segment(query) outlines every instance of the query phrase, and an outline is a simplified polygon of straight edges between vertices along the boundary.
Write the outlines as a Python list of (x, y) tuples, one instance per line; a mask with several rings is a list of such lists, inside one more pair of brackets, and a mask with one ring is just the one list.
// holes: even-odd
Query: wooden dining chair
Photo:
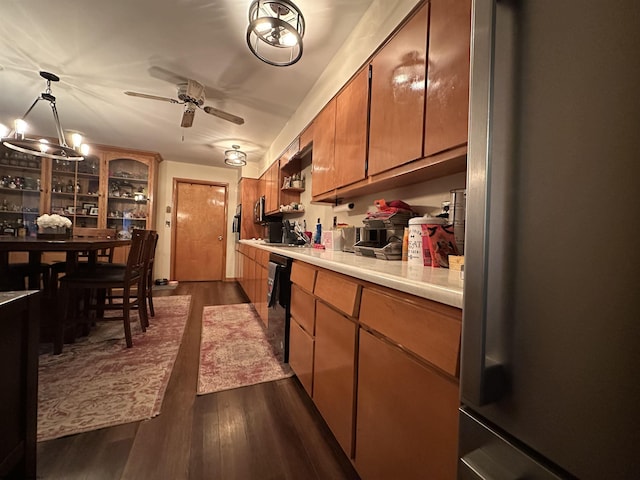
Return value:
[[(87, 268), (79, 269), (69, 273), (60, 279), (62, 293), (64, 300), (64, 314), (60, 319), (54, 343), (54, 354), (62, 352), (65, 331), (69, 328), (76, 328), (81, 325), (91, 325), (104, 311), (121, 310), (121, 316), (104, 318), (104, 320), (118, 320), (123, 322), (126, 342), (128, 348), (133, 346), (130, 322), (130, 314), (133, 309), (138, 308), (140, 323), (142, 331), (146, 331), (147, 323), (144, 292), (144, 285), (146, 276), (145, 265), (146, 254), (145, 250), (151, 230), (134, 230), (132, 234), (131, 245), (126, 265), (122, 268), (112, 267), (105, 268), (98, 266), (92, 269)], [(104, 292), (117, 289), (122, 290), (121, 301), (108, 304), (104, 302)], [(132, 295), (134, 288), (137, 293)]]
[[(145, 260), (144, 267), (145, 274), (144, 275), (143, 296), (145, 299), (145, 303), (141, 305), (137, 305), (137, 308), (144, 308), (143, 317), (145, 319), (147, 328), (149, 325), (149, 316), (155, 316), (155, 312), (153, 304), (152, 291), (152, 284), (155, 253), (159, 236), (156, 230), (149, 230), (149, 236), (147, 237), (144, 249)], [(122, 298), (122, 291), (107, 292), (106, 299), (111, 303), (115, 300)], [(105, 265), (105, 268), (124, 268), (124, 264), (115, 264)], [(130, 295), (137, 296), (137, 287), (131, 290)]]
[(155, 313), (152, 294), (153, 280), (153, 274), (155, 254), (159, 237), (159, 234), (153, 230), (148, 241), (149, 248), (147, 254), (148, 255), (147, 259), (145, 285), (145, 295), (148, 308), (148, 316), (154, 317)]
[(43, 262), (34, 266), (27, 262), (13, 262), (9, 263), (7, 272), (9, 277), (8, 282), (10, 290), (28, 290), (29, 278), (35, 275), (44, 291), (48, 292), (50, 288), (51, 272), (51, 265)]

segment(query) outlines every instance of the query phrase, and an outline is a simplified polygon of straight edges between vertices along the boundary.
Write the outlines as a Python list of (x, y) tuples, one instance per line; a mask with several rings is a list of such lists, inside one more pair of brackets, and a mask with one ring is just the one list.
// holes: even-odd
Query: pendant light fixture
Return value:
[(241, 167), (247, 165), (246, 158), (246, 153), (239, 150), (240, 146), (236, 145), (232, 145), (232, 150), (225, 150), (225, 157), (224, 161), (226, 165), (237, 167)]
[[(56, 98), (51, 92), (51, 82), (59, 82), (59, 77), (49, 72), (41, 71), (39, 75), (46, 80), (46, 89), (33, 103), (26, 112), (21, 119), (16, 120), (13, 131), (7, 136), (1, 139), (3, 145), (9, 148), (26, 154), (59, 160), (76, 161), (84, 160), (84, 156), (88, 154), (88, 146), (81, 144), (81, 137), (74, 137), (74, 145), (78, 150), (71, 148), (66, 144), (57, 111), (56, 106)], [(53, 115), (59, 143), (55, 144), (45, 139), (27, 139), (25, 135), (27, 125), (25, 119), (31, 111), (40, 100), (48, 101), (51, 107)]]
[(254, 0), (249, 9), (249, 25), (247, 31), (247, 44), (254, 55), (264, 62), (274, 66), (288, 66), (294, 64), (301, 58), (303, 51), (302, 39), (305, 31), (305, 19), (297, 6), (288, 0)]

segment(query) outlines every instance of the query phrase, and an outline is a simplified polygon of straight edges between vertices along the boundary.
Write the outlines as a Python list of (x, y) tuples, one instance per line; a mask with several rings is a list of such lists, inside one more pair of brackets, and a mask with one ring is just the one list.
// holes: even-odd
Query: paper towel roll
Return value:
[(342, 212), (347, 212), (353, 209), (354, 207), (354, 203), (349, 203), (345, 204), (339, 205), (333, 207), (333, 212), (337, 213)]

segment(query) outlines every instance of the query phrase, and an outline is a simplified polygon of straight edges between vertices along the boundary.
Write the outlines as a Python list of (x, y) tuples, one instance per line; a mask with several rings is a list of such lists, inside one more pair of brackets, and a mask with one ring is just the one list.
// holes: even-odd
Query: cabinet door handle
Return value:
[(221, 235), (219, 235), (218, 238), (219, 241), (222, 241), (223, 240), (223, 236)]

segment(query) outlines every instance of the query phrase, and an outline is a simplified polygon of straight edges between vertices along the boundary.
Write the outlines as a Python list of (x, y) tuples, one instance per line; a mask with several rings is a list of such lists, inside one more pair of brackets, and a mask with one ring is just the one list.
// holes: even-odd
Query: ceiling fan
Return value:
[(194, 119), (196, 108), (199, 108), (209, 114), (228, 121), (238, 125), (244, 124), (244, 119), (235, 115), (229, 113), (210, 106), (203, 106), (205, 101), (205, 86), (194, 80), (189, 79), (184, 83), (177, 83), (178, 99), (128, 91), (123, 92), (127, 95), (156, 100), (165, 101), (171, 103), (184, 105), (184, 110), (181, 122), (181, 127), (191, 127)]

